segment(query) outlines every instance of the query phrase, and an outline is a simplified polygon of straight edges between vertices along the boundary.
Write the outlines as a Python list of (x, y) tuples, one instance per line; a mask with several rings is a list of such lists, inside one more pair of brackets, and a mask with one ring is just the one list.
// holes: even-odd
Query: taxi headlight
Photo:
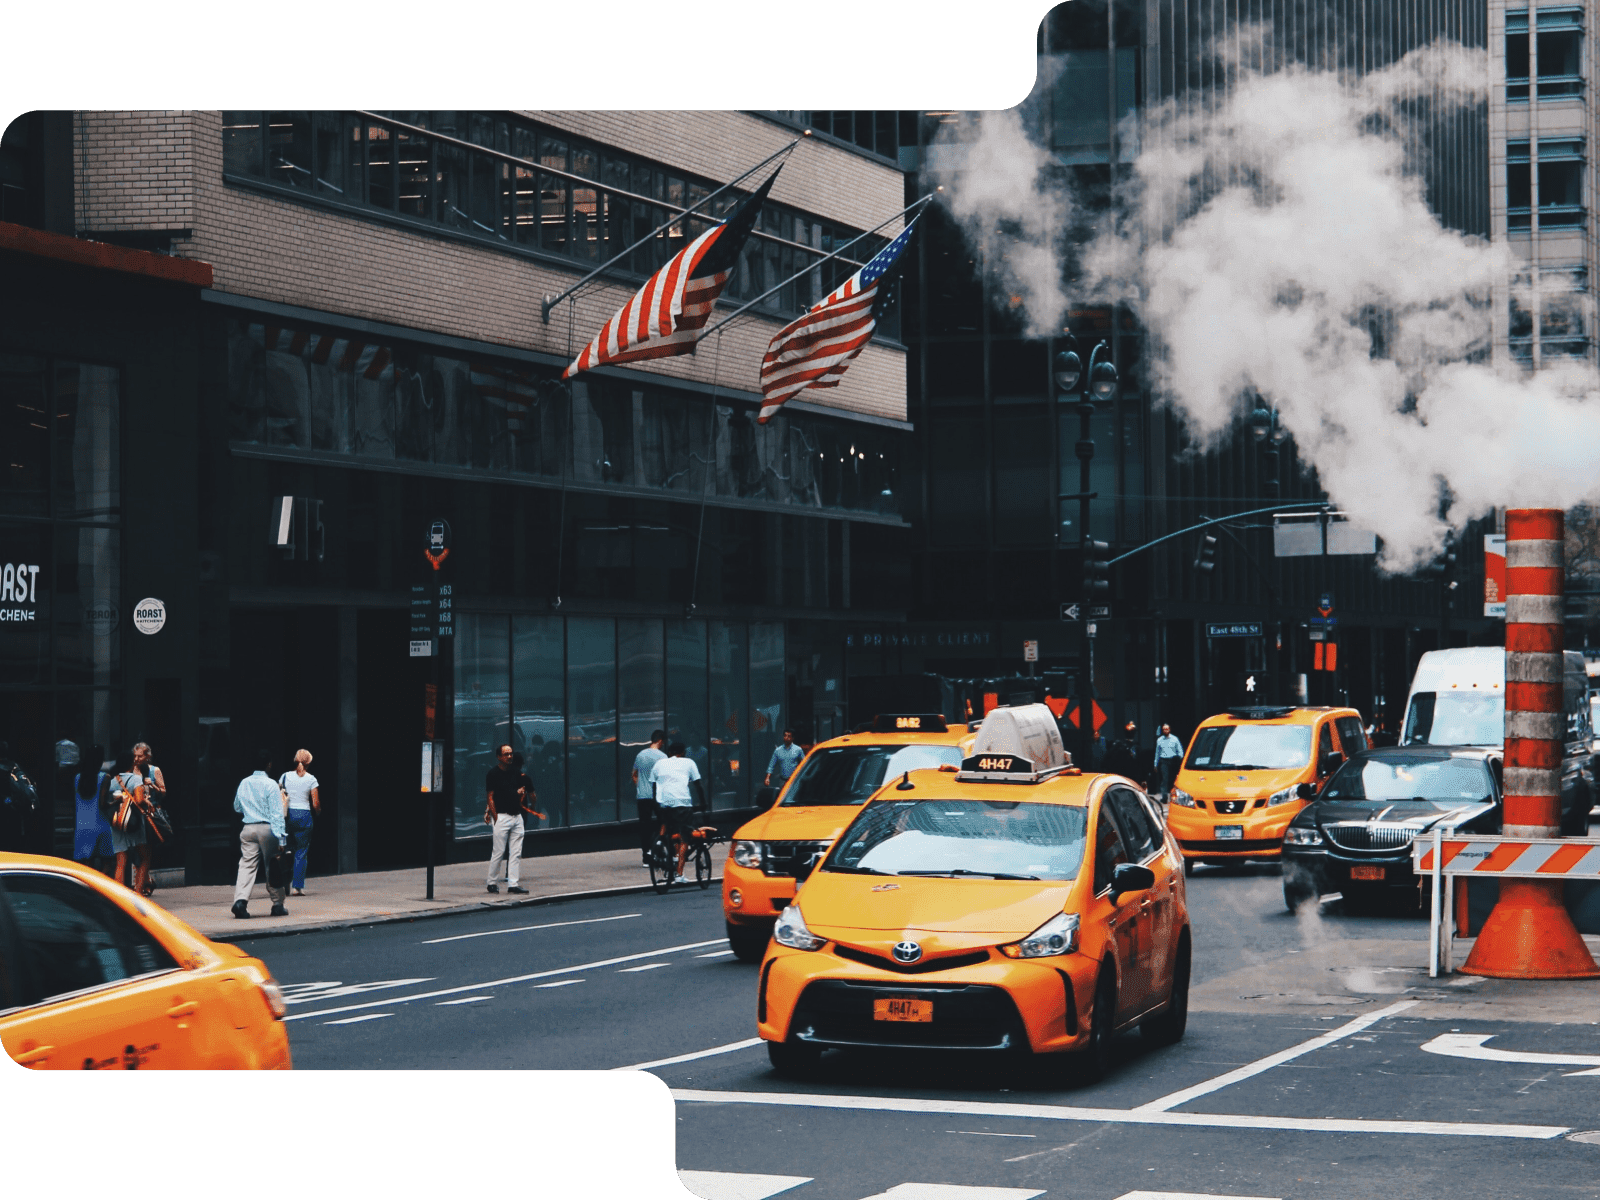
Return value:
[(731, 852), (734, 862), (738, 865), (745, 868), (760, 868), (762, 860), (762, 845), (759, 841), (737, 840), (733, 843)]
[(1050, 919), (1027, 937), (1018, 942), (999, 947), (1002, 953), (1011, 958), (1033, 958), (1055, 956), (1075, 952), (1078, 946), (1079, 914), (1064, 912)]
[(1274, 807), (1298, 801), (1300, 799), (1297, 786), (1293, 785), (1269, 796), (1267, 800), (1267, 807)]
[(1196, 806), (1192, 795), (1176, 787), (1172, 787), (1169, 791), (1169, 797), (1170, 803), (1192, 808)]
[(1289, 827), (1285, 833), (1285, 843), (1292, 845), (1319, 846), (1323, 844), (1324, 840), (1320, 832), (1314, 828), (1301, 828)]
[(783, 910), (775, 925), (773, 932), (773, 939), (783, 946), (806, 951), (816, 951), (826, 944), (827, 939), (814, 936), (806, 926), (799, 908), (791, 905)]

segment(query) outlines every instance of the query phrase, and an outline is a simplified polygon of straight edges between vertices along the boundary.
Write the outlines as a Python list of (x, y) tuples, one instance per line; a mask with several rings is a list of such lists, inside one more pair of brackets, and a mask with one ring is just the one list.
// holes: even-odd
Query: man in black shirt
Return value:
[(504, 856), (507, 892), (513, 894), (527, 894), (527, 890), (519, 886), (520, 872), (524, 834), (523, 813), (528, 790), (526, 774), (513, 768), (513, 751), (510, 745), (499, 747), (497, 765), (488, 771), (486, 779), (487, 806), (484, 819), (492, 828), (492, 848), (486, 883), (487, 892), (498, 894), (497, 877), (500, 859)]
[(1143, 760), (1138, 753), (1137, 742), (1137, 724), (1130, 719), (1125, 725), (1122, 736), (1109, 745), (1098, 768), (1105, 773), (1122, 775), (1143, 786)]

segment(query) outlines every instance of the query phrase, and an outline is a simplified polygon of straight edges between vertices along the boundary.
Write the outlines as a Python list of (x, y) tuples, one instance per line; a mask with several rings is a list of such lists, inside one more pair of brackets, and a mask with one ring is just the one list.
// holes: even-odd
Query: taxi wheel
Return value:
[(1106, 968), (1102, 972), (1096, 986), (1093, 1008), (1090, 1018), (1088, 1043), (1076, 1056), (1076, 1073), (1079, 1080), (1085, 1083), (1095, 1083), (1103, 1079), (1110, 1070), (1115, 1029), (1116, 990), (1114, 977), (1110, 969)]
[(767, 1041), (767, 1050), (770, 1064), (775, 1072), (783, 1076), (800, 1079), (813, 1078), (820, 1071), (822, 1052), (820, 1047), (800, 1043)]
[(746, 963), (759, 963), (764, 955), (771, 936), (768, 930), (750, 930), (725, 922), (726, 934), (730, 948), (738, 961)]
[(1297, 870), (1292, 870), (1285, 873), (1282, 884), (1283, 895), (1286, 908), (1291, 914), (1298, 912), (1301, 906), (1317, 899), (1318, 891), (1314, 884), (1306, 877), (1305, 873)]
[(1175, 1044), (1183, 1038), (1187, 1023), (1189, 987), (1191, 971), (1191, 952), (1189, 939), (1186, 932), (1181, 940), (1176, 954), (1169, 1006), (1165, 1011), (1140, 1023), (1141, 1036), (1155, 1046), (1167, 1046)]

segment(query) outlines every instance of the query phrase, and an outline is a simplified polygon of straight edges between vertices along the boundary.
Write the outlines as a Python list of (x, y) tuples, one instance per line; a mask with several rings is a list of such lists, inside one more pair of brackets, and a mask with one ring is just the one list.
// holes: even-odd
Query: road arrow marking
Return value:
[(1556, 1054), (1496, 1049), (1483, 1045), (1496, 1034), (1462, 1034), (1452, 1033), (1438, 1036), (1421, 1046), (1422, 1051), (1444, 1056), (1507, 1063), (1589, 1067), (1594, 1069), (1568, 1073), (1567, 1077), (1580, 1076), (1600, 1076), (1600, 1056), (1576, 1054)]

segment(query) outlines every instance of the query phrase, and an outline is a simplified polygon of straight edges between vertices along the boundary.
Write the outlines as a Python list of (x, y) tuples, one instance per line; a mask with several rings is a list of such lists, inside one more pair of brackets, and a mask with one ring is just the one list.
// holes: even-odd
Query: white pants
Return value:
[(497, 814), (492, 829), (492, 849), (486, 884), (493, 885), (499, 882), (498, 875), (500, 859), (505, 858), (505, 879), (509, 887), (518, 887), (524, 835), (524, 823), (521, 815), (509, 815)]

